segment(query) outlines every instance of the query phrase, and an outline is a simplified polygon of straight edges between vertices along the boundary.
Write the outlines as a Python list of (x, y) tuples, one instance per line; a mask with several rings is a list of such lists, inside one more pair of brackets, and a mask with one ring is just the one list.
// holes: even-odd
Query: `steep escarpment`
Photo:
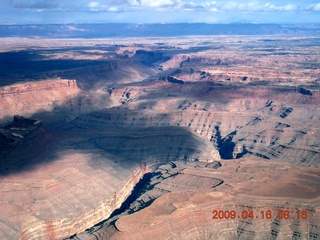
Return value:
[(78, 115), (84, 112), (89, 112), (95, 109), (100, 109), (120, 104), (115, 102), (110, 98), (108, 93), (99, 90), (95, 91), (82, 91), (78, 86), (76, 80), (58, 79), (53, 80), (48, 80), (27, 82), (8, 86), (0, 88), (0, 106), (3, 110), (0, 114), (0, 121), (3, 122), (8, 121), (15, 115), (21, 115), (29, 117), (33, 116), (50, 122), (59, 121)]
[[(220, 36), (216, 38), (207, 37), (178, 39), (118, 39), (114, 44), (110, 39), (62, 40), (52, 42), (45, 40), (46, 47), (34, 47), (36, 39), (26, 46), (16, 45), (20, 50), (1, 54), (2, 68), (9, 70), (0, 73), (3, 78), (0, 94), (1, 121), (5, 122), (0, 129), (0, 239), (59, 239), (71, 236), (75, 239), (122, 239), (126, 238), (143, 239), (211, 239), (317, 239), (319, 235), (319, 165), (320, 149), (319, 134), (320, 102), (318, 57), (319, 47), (316, 39), (278, 37), (270, 42), (262, 37), (246, 39), (241, 37), (227, 38)], [(277, 214), (267, 219), (260, 214), (270, 210), (274, 212), (290, 210), (290, 214), (308, 211), (308, 218), (302, 219), (296, 214), (287, 219)], [(212, 219), (214, 209), (221, 211), (237, 211), (239, 217)], [(255, 217), (241, 215), (252, 210)], [(6, 43), (4, 47), (9, 48), (11, 43)]]
[[(156, 127), (151, 128), (142, 128), (137, 131), (128, 130), (120, 133), (110, 133), (106, 136), (101, 137), (97, 136), (89, 139), (89, 142), (98, 148), (112, 154), (116, 155), (129, 161), (149, 160), (150, 161), (168, 161), (177, 160), (194, 161), (211, 162), (220, 158), (215, 148), (211, 145), (209, 141), (206, 141), (182, 129), (175, 127)], [(150, 142), (154, 142), (154, 144), (149, 145)]]
[[(37, 212), (37, 206), (33, 206), (28, 212), (29, 216), (24, 216), (27, 220), (26, 228), (22, 229), (22, 234), (19, 239), (32, 239), (36, 238), (45, 239), (58, 239), (84, 230), (109, 216), (113, 211), (115, 209), (119, 208), (120, 206), (130, 194), (138, 179), (140, 179), (147, 171), (146, 166), (141, 166), (131, 172), (128, 172), (118, 183), (114, 182), (110, 188), (114, 188), (114, 193), (109, 195), (105, 195), (105, 199), (101, 198), (102, 196), (93, 190), (87, 192), (83, 191), (84, 195), (79, 199), (72, 199), (73, 194), (77, 194), (75, 187), (70, 185), (69, 194), (63, 197), (60, 200), (54, 199), (50, 206), (55, 207), (55, 212), (49, 213), (45, 213)], [(52, 183), (42, 188), (55, 192), (58, 191), (57, 187), (57, 183)], [(95, 195), (97, 202), (92, 205), (87, 197)], [(13, 238), (17, 235), (11, 231), (7, 233), (9, 238)], [(64, 215), (63, 212), (68, 213), (69, 217), (63, 217), (59, 218), (58, 215)], [(85, 177), (89, 180), (87, 174), (82, 176)], [(61, 203), (66, 200), (67, 200), (66, 204)], [(54, 205), (59, 202), (60, 206)], [(73, 201), (73, 207), (70, 205)], [(9, 235), (10, 232), (13, 235)]]
[[(140, 164), (136, 162), (117, 164), (117, 156), (107, 155), (98, 150), (87, 151), (78, 149), (72, 149), (72, 145), (68, 147), (67, 142), (72, 144), (72, 140), (67, 140), (67, 136), (61, 138), (42, 127), (34, 125), (33, 119), (24, 119), (16, 117), (14, 122), (3, 131), (8, 136), (4, 140), (9, 139), (10, 132), (12, 141), (6, 143), (5, 152), (1, 152), (1, 176), (0, 180), (1, 190), (1, 202), (0, 209), (3, 221), (0, 227), (6, 231), (1, 231), (0, 238), (7, 239), (59, 239), (84, 230), (95, 223), (108, 217), (115, 209), (119, 207), (131, 192), (134, 186), (145, 173), (153, 169), (153, 165)], [(99, 183), (101, 179), (104, 179), (103, 183)], [(85, 187), (82, 182), (88, 183)], [(23, 121), (24, 126), (20, 125)], [(24, 218), (23, 222), (19, 221)]]
[[(269, 101), (257, 103), (252, 100), (241, 100), (241, 98), (234, 102), (243, 102), (245, 107), (252, 109), (244, 113), (236, 111), (242, 109), (241, 105), (237, 105), (237, 109), (232, 112), (218, 111), (215, 103), (206, 103), (195, 100), (175, 101), (168, 101), (171, 111), (160, 114), (155, 113), (161, 109), (160, 105), (153, 106), (148, 112), (138, 111), (134, 111), (128, 114), (121, 108), (117, 109), (101, 111), (79, 116), (74, 120), (68, 123), (70, 128), (93, 128), (97, 126), (111, 127), (138, 128), (166, 126), (173, 126), (189, 128), (197, 134), (212, 142), (213, 146), (220, 152), (220, 157), (226, 159), (239, 158), (246, 154), (252, 154), (267, 159), (275, 159), (293, 162), (304, 165), (311, 164), (316, 164), (319, 156), (319, 143), (317, 139), (319, 111), (314, 108), (309, 104), (307, 109), (302, 105), (293, 103), (293, 108), (287, 107), (281, 107), (280, 103)], [(313, 111), (307, 110), (308, 108), (313, 109)], [(286, 109), (295, 109), (289, 111)], [(255, 105), (249, 106), (254, 103)]]
[[(140, 104), (146, 100), (137, 101), (139, 92), (128, 89), (121, 90), (111, 89), (111, 97), (121, 96), (132, 100), (128, 101), (121, 106), (80, 115), (73, 120), (69, 121), (62, 126), (62, 130), (72, 133), (74, 137), (64, 140), (76, 148), (91, 152), (95, 149), (115, 157), (113, 162), (131, 166), (126, 160), (138, 161), (142, 159), (148, 159), (152, 161), (159, 159), (164, 159), (168, 161), (179, 160), (193, 160), (208, 161), (209, 157), (203, 157), (202, 153), (210, 153), (211, 159), (216, 160), (220, 158), (230, 159), (235, 158), (242, 158), (248, 155), (253, 155), (265, 159), (289, 162), (299, 165), (316, 166), (318, 153), (317, 147), (318, 143), (312, 132), (317, 129), (318, 120), (318, 112), (311, 103), (292, 102), (286, 106), (282, 106), (277, 98), (272, 96), (272, 92), (268, 92), (267, 97), (276, 100), (254, 102), (253, 99), (259, 99), (259, 94), (251, 98), (243, 95), (242, 90), (232, 93), (236, 96), (242, 96), (246, 100), (234, 98), (234, 102), (230, 102), (228, 107), (232, 108), (232, 103), (243, 103), (231, 111), (217, 108), (217, 104), (200, 101), (196, 98), (187, 100), (182, 98), (173, 101), (169, 99), (157, 104), (151, 104), (145, 110), (146, 105)], [(176, 177), (175, 180), (169, 179), (162, 184), (159, 192), (156, 187), (148, 192), (154, 196), (141, 196), (141, 200), (147, 204), (137, 205), (131, 209), (142, 209), (166, 192), (181, 189), (180, 181), (186, 181)], [(243, 237), (262, 236), (268, 236), (269, 232), (257, 231), (253, 232), (245, 227), (238, 227)], [(194, 142), (186, 140), (191, 136), (180, 131), (185, 128), (190, 130), (204, 140)], [(180, 237), (202, 236), (208, 227), (207, 224), (203, 229)], [(221, 184), (222, 189), (231, 189), (235, 187), (229, 184)], [(200, 177), (191, 182), (207, 182), (206, 178)], [(301, 112), (308, 112), (306, 108), (314, 109), (314, 111), (301, 117)], [(78, 131), (88, 131), (80, 140)], [(304, 134), (303, 128), (314, 129), (308, 134)], [(205, 141), (205, 148), (194, 147)], [(256, 228), (260, 224), (267, 224), (257, 221), (252, 228)], [(223, 222), (220, 229), (224, 229), (229, 223)], [(158, 144), (147, 145), (155, 139)], [(285, 145), (292, 145), (290, 150), (286, 150)], [(303, 147), (293, 146), (296, 141)], [(249, 109), (245, 114), (238, 110)], [(242, 225), (241, 221), (236, 224), (232, 222), (235, 226)], [(299, 230), (300, 234), (305, 234), (304, 230)], [(193, 157), (185, 158), (186, 153)], [(294, 234), (290, 232), (276, 234)], [(194, 179), (189, 174), (188, 179)], [(277, 92), (274, 96), (281, 96)], [(273, 148), (277, 150), (275, 155)], [(167, 108), (167, 112), (162, 109)], [(160, 115), (158, 110), (162, 110)], [(191, 187), (191, 183), (186, 185)], [(237, 188), (242, 189), (241, 185)]]
[(164, 62), (169, 59), (170, 59), (170, 56), (166, 56), (163, 52), (157, 51), (151, 51), (141, 50), (137, 50), (135, 55), (134, 55), (133, 59), (135, 59), (143, 64), (148, 66), (152, 66), (158, 63), (158, 64)]
[[(173, 194), (168, 194), (156, 200), (150, 207), (135, 214), (126, 216), (117, 221), (114, 226), (119, 231), (110, 238), (113, 239), (122, 239), (128, 237), (136, 239), (144, 239), (148, 238), (159, 239), (168, 239), (173, 235), (178, 239), (208, 239), (212, 238), (217, 239), (266, 239), (271, 238), (288, 239), (297, 236), (301, 239), (305, 238), (316, 239), (320, 236), (320, 230), (319, 225), (314, 225), (319, 219), (316, 213), (318, 208), (311, 207), (315, 202), (306, 203), (304, 206), (308, 209), (308, 220), (304, 219), (262, 219), (261, 212), (273, 211), (273, 215), (286, 210), (295, 213), (295, 208), (300, 207), (299, 203), (293, 203), (290, 207), (286, 205), (285, 201), (273, 200), (267, 200), (267, 201), (251, 199), (232, 199), (238, 204), (233, 204), (232, 201), (228, 200), (228, 196), (222, 197), (220, 193), (215, 194), (203, 193), (178, 192)], [(253, 212), (254, 216), (252, 218), (231, 220), (222, 218), (212, 219), (214, 214), (213, 209), (217, 211), (234, 211), (239, 214)], [(143, 232), (136, 229), (146, 229)], [(104, 235), (99, 235), (103, 237), (97, 239), (103, 239)], [(251, 200), (251, 204), (247, 203)]]
[[(154, 175), (141, 191), (137, 199), (120, 214), (78, 234), (70, 239), (122, 239), (126, 238), (143, 239), (150, 238), (159, 239), (170, 238), (174, 235), (178, 239), (264, 239), (273, 238), (288, 239), (292, 237), (317, 239), (320, 231), (319, 220), (318, 188), (316, 184), (320, 179), (318, 172), (286, 164), (279, 164), (272, 161), (268, 163), (250, 158), (222, 164), (218, 169), (214, 169), (206, 164), (173, 162), (159, 167)], [(311, 185), (309, 189), (304, 188), (305, 180)], [(233, 212), (234, 216), (228, 216), (229, 212)], [(291, 178), (294, 176), (301, 176), (297, 179)], [(296, 185), (294, 189), (290, 188), (292, 184)], [(305, 175), (295, 175), (299, 172)], [(229, 172), (233, 172), (232, 177)]]
[(100, 65), (88, 66), (67, 70), (62, 71), (60, 70), (51, 72), (47, 74), (48, 77), (53, 76), (58, 76), (62, 78), (72, 78), (77, 80), (79, 87), (83, 90), (94, 89), (98, 89), (106, 85), (115, 85), (123, 83), (134, 82), (138, 82), (143, 80), (156, 73), (156, 70), (150, 67), (143, 64), (144, 62), (138, 58), (139, 59), (124, 59), (111, 61)]
[(68, 100), (74, 98), (82, 91), (78, 88), (75, 80), (65, 80), (57, 79), (55, 80), (40, 81), (34, 82), (30, 82), (19, 84), (12, 85), (0, 88), (0, 106), (2, 110), (0, 114), (0, 119), (4, 120), (3, 119), (7, 117), (11, 117), (17, 114), (21, 115), (30, 116), (35, 113), (39, 111), (50, 111), (59, 106), (64, 104)]
[[(12, 147), (6, 147), (6, 151), (1, 153), (1, 203), (0, 210), (5, 221), (6, 231), (0, 236), (7, 239), (25, 239), (44, 238), (57, 239), (80, 232), (105, 219), (116, 209), (120, 207), (141, 177), (149, 171), (153, 171), (158, 165), (172, 160), (189, 161), (201, 161), (212, 162), (220, 157), (209, 141), (205, 141), (186, 129), (171, 127), (135, 129), (115, 129), (108, 126), (77, 131), (70, 129), (53, 130), (39, 125), (36, 120), (16, 116), (13, 123), (0, 130), (3, 134), (3, 143)], [(16, 214), (14, 218), (9, 217), (13, 210)], [(13, 141), (7, 144), (10, 135)], [(149, 142), (156, 143), (149, 146)], [(44, 211), (42, 206), (49, 210)], [(23, 222), (17, 221), (24, 218)]]

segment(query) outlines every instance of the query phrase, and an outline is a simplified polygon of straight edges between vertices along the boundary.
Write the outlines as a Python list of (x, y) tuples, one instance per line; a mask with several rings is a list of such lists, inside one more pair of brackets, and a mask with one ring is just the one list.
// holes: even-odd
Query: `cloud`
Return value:
[(119, 11), (117, 10), (121, 9), (121, 11), (136, 9), (151, 8), (151, 9), (176, 8), (181, 4), (181, 0), (127, 0), (121, 0), (117, 1), (113, 0), (110, 0), (103, 4), (100, 2), (95, 1), (88, 4), (88, 8), (92, 11)]
[(177, 7), (181, 2), (181, 0), (121, 0), (119, 1), (111, 0), (109, 1), (111, 4), (122, 5), (132, 7), (152, 8), (168, 8)]
[[(149, 7), (153, 8), (162, 7), (168, 7), (176, 5), (176, 3), (180, 1), (180, 0), (135, 0), (108, 0), (106, 1), (102, 1), (105, 3), (101, 4), (99, 1), (99, 5), (101, 6), (116, 7)], [(96, 3), (98, 2), (93, 2)]]
[(268, 3), (264, 5), (265, 10), (268, 11), (293, 11), (297, 10), (297, 7), (295, 5), (291, 4), (281, 5), (283, 6), (277, 6), (273, 4), (269, 3)]
[(140, 0), (140, 5), (143, 7), (159, 8), (170, 7), (175, 7), (179, 5), (180, 1), (172, 0)]
[(279, 10), (288, 11), (294, 11), (298, 8), (293, 4), (288, 4), (281, 7), (283, 8)]
[(35, 9), (49, 9), (58, 8), (59, 6), (56, 2), (48, 0), (28, 0), (30, 1), (22, 0), (14, 0), (12, 6), (15, 8)]
[(261, 4), (258, 2), (239, 3), (233, 2), (227, 2), (226, 4), (222, 5), (221, 4), (219, 9), (227, 11), (239, 11), (256, 12), (260, 12), (279, 11), (293, 11), (297, 10), (297, 8), (294, 4), (278, 5), (277, 5), (270, 3)]
[(216, 2), (212, 1), (213, 2), (196, 3), (192, 2), (186, 2), (180, 3), (179, 8), (185, 10), (190, 10), (205, 11), (209, 11), (207, 12), (214, 11), (222, 10), (217, 8)]
[(312, 4), (306, 7), (305, 10), (310, 11), (314, 11), (318, 12), (319, 11), (320, 13), (320, 2), (318, 3)]
[(255, 13), (264, 12), (284, 12), (307, 11), (320, 11), (320, 2), (315, 4), (307, 5), (309, 6), (296, 5), (292, 3), (279, 4), (284, 1), (278, 1), (278, 4), (272, 0), (265, 2), (253, 0), (245, 1), (238, 1), (234, 0), (224, 1), (220, 0), (214, 1), (200, 1), (192, 0), (194, 1), (182, 0), (100, 0), (94, 1), (87, 3), (87, 9), (92, 12), (125, 12), (139, 10), (172, 10), (179, 11), (177, 10), (194, 11), (219, 12), (257, 12)]
[(96, 9), (94, 8), (99, 8), (101, 4), (98, 2), (90, 2), (88, 5), (89, 8)]
[(316, 11), (320, 11), (320, 3), (319, 3), (315, 4), (315, 5), (313, 9)]
[(92, 2), (87, 5), (93, 11), (99, 11), (108, 10), (113, 7), (114, 8), (121, 8), (122, 10), (142, 9), (153, 9), (157, 10), (157, 9), (161, 10), (165, 9), (188, 10), (196, 10), (213, 11), (217, 11), (217, 8), (214, 6), (216, 2), (215, 1), (200, 3), (195, 3), (190, 1), (178, 0), (107, 0), (104, 5), (99, 2)]
[(88, 6), (90, 10), (90, 11), (99, 12), (109, 11), (110, 12), (117, 12), (118, 10), (118, 8), (114, 6), (110, 6), (102, 4), (99, 2), (90, 2), (88, 5)]

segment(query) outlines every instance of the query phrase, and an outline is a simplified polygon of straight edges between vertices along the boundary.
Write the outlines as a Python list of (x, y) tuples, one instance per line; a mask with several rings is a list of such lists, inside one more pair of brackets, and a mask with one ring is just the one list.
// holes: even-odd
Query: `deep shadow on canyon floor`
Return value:
[[(319, 48), (316, 37), (279, 36), (207, 36), (176, 38), (96, 39), (41, 39), (11, 39), (0, 39), (5, 47), (0, 54), (0, 109), (0, 211), (2, 218), (0, 225), (0, 239), (63, 239), (71, 236), (75, 239), (320, 239), (319, 188), (320, 127)], [(236, 211), (238, 217), (231, 219), (222, 218), (212, 220), (213, 208), (222, 211)], [(253, 218), (242, 218), (243, 211), (252, 211)], [(272, 211), (270, 219), (262, 218), (261, 212)], [(290, 211), (290, 216), (284, 219), (278, 211)]]

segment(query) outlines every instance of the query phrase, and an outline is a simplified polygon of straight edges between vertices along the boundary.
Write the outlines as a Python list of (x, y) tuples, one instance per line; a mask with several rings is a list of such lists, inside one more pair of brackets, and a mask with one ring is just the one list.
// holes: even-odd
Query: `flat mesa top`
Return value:
[[(296, 230), (287, 226), (299, 225), (299, 237), (304, 238), (319, 232), (319, 185), (320, 134), (319, 39), (316, 34), (308, 35), (305, 29), (285, 35), (281, 32), (258, 35), (231, 35), (237, 32), (206, 36), (160, 36), (145, 37), (97, 36), (91, 39), (75, 35), (73, 27), (66, 35), (17, 38), (1, 38), (0, 68), (0, 212), (4, 224), (0, 225), (0, 239), (60, 239), (75, 235), (86, 240), (91, 233), (106, 239), (161, 239), (176, 236), (180, 239), (226, 237), (249, 239), (256, 237), (267, 240), (273, 232), (280, 239), (298, 234)], [(289, 30), (290, 26), (265, 26), (267, 29)], [(219, 219), (213, 219), (213, 209), (222, 211)], [(234, 210), (239, 217), (227, 218), (226, 213)], [(246, 213), (253, 224), (244, 224)], [(50, 28), (60, 31), (64, 26), (57, 25)], [(309, 218), (303, 219), (304, 210), (308, 210)], [(36, 25), (35, 31), (46, 30)], [(278, 211), (290, 208), (290, 213)], [(85, 29), (88, 25), (78, 25)], [(250, 26), (256, 29), (263, 26)]]

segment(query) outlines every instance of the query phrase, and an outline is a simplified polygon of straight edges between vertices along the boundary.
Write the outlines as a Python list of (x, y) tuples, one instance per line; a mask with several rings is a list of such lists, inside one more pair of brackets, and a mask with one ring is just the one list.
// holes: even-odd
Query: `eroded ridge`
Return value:
[[(111, 39), (65, 39), (54, 42), (49, 39), (15, 39), (3, 49), (0, 55), (1, 70), (0, 107), (0, 216), (0, 239), (59, 239), (70, 237), (74, 239), (173, 239), (319, 239), (319, 159), (320, 155), (319, 124), (319, 48), (316, 37), (286, 36), (228, 36), (200, 37), (173, 38), (117, 39), (117, 45)], [(238, 214), (234, 218), (219, 217), (212, 220), (214, 210)], [(246, 218), (241, 215), (245, 211), (249, 214)], [(273, 215), (266, 218), (269, 209)]]
[[(319, 221), (319, 189), (318, 184), (320, 177), (317, 170), (310, 170), (306, 172), (303, 167), (295, 167), (290, 164), (271, 162), (250, 158), (221, 164), (217, 162), (210, 164), (198, 162), (189, 163), (175, 162), (161, 166), (144, 186), (135, 200), (117, 215), (69, 239), (123, 239), (127, 238), (144, 239), (151, 237), (157, 239), (170, 239), (173, 235), (178, 239), (268, 239), (272, 238), (287, 239), (318, 239), (320, 230)], [(311, 187), (305, 189), (305, 184)], [(233, 174), (239, 174), (235, 178)]]

